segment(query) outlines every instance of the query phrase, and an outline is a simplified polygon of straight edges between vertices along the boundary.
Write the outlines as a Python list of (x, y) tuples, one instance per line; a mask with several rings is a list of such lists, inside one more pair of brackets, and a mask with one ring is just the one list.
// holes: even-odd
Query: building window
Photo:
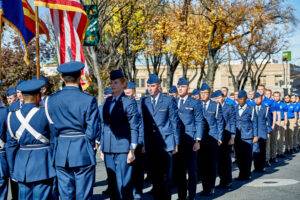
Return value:
[(282, 75), (275, 75), (275, 85), (277, 86), (281, 86), (283, 81), (282, 79)]
[(140, 79), (136, 79), (136, 87), (140, 87)]
[(141, 79), (141, 87), (145, 87), (145, 79)]

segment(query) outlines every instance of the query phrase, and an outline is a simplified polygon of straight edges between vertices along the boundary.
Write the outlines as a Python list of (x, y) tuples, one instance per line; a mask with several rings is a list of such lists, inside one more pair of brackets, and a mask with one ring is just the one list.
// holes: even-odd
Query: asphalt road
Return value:
[[(202, 190), (202, 186), (200, 182), (197, 187), (197, 199), (201, 199), (238, 200), (270, 200), (268, 199), (277, 200), (300, 200), (300, 153), (299, 153), (284, 159), (279, 159), (279, 162), (266, 169), (266, 171), (264, 174), (252, 173), (252, 178), (249, 182), (244, 182), (234, 181), (232, 187), (230, 191), (219, 190), (215, 190), (215, 194), (212, 198), (207, 198), (199, 196), (199, 194)], [(106, 199), (110, 199), (102, 195), (102, 191), (106, 189), (106, 184), (105, 179), (106, 177), (102, 162), (99, 162), (97, 168), (97, 179), (96, 184), (94, 190), (94, 199), (101, 200)], [(151, 186), (145, 187), (144, 191), (145, 193), (143, 199), (148, 200), (152, 200), (151, 196), (149, 193)], [(233, 173), (233, 177), (237, 177), (239, 171), (235, 168)], [(177, 200), (177, 195), (175, 190), (172, 196), (172, 200)]]
[[(272, 165), (271, 167), (267, 168), (266, 172), (263, 174), (252, 173), (252, 180), (246, 182), (242, 182), (234, 181), (231, 190), (227, 191), (221, 190), (216, 190), (214, 197), (207, 198), (199, 196), (199, 192), (201, 192), (202, 188), (201, 184), (198, 184), (197, 189), (197, 199), (201, 199), (240, 200), (258, 200), (256, 199), (265, 200), (269, 199), (276, 200), (300, 200), (300, 153), (299, 153), (284, 159), (280, 159), (278, 163)], [(104, 168), (104, 164), (102, 161), (98, 161), (97, 166), (96, 177), (96, 181), (94, 191), (94, 200), (101, 200), (110, 199), (106, 196), (102, 195), (103, 190), (105, 190), (107, 186), (105, 181), (106, 177), (106, 173)], [(153, 200), (149, 192), (151, 190), (151, 186), (145, 186), (143, 199), (148, 200)], [(177, 195), (175, 189), (171, 199), (177, 199)], [(236, 168), (235, 168), (233, 173), (233, 177), (237, 177), (238, 172)], [(217, 185), (219, 180), (217, 180)]]

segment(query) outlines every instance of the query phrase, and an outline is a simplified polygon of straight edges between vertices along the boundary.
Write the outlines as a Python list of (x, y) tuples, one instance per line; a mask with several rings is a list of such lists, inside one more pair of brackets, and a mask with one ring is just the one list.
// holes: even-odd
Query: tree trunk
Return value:
[(215, 77), (217, 68), (218, 68), (218, 65), (215, 60), (217, 51), (217, 49), (209, 49), (208, 56), (208, 65), (207, 76), (206, 83), (213, 89)]

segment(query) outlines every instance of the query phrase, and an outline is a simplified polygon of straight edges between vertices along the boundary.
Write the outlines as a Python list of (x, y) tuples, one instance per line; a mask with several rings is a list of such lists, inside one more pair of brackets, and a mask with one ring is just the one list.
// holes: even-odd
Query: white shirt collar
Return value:
[(239, 109), (241, 109), (246, 110), (247, 106), (247, 104), (245, 104), (245, 105), (241, 107), (239, 104)]
[(159, 92), (153, 99), (152, 95), (151, 97), (152, 102), (154, 98), (156, 103), (157, 103), (160, 95), (160, 94)]
[(182, 98), (181, 96), (179, 99), (180, 100), (184, 99), (183, 100), (183, 103), (185, 103), (186, 99), (187, 101), (188, 95), (186, 95), (186, 96)]

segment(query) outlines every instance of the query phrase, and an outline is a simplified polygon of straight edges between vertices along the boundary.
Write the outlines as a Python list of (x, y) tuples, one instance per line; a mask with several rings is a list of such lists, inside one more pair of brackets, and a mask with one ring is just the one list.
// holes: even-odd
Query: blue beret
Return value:
[(180, 78), (179, 79), (177, 84), (178, 86), (185, 85), (189, 85), (189, 82), (186, 78), (182, 77)]
[(21, 84), (21, 83), (25, 81), (26, 80), (20, 80), (17, 82), (17, 86)]
[(63, 74), (70, 74), (74, 73), (79, 72), (84, 68), (84, 64), (81, 62), (76, 61), (72, 61), (70, 62), (69, 62), (62, 64), (58, 66), (57, 71)]
[(195, 95), (199, 95), (200, 91), (199, 89), (194, 89), (191, 94), (194, 96)]
[(240, 90), (238, 93), (238, 98), (243, 98), (247, 97), (247, 92), (244, 90)]
[(213, 92), (211, 96), (211, 98), (215, 98), (218, 97), (223, 96), (223, 94), (221, 90), (216, 90), (218, 91)]
[(260, 93), (256, 92), (254, 96), (254, 98), (257, 98), (262, 96)]
[(112, 70), (110, 73), (110, 80), (115, 80), (120, 78), (124, 78), (125, 77), (123, 71), (120, 69), (116, 69), (118, 70)]
[(177, 87), (175, 86), (171, 86), (169, 90), (169, 93), (177, 93), (178, 91), (177, 92)]
[(128, 89), (136, 89), (136, 85), (135, 82), (130, 81), (129, 83), (128, 81), (127, 88)]
[[(38, 78), (41, 80), (45, 80), (44, 81), (47, 85), (49, 83), (49, 79), (46, 77), (42, 75)], [(37, 76), (32, 76), (32, 79), (37, 79)]]
[(6, 92), (6, 96), (8, 97), (9, 96), (17, 94), (16, 93), (16, 88), (14, 87), (9, 87)]
[(150, 74), (148, 80), (147, 79), (147, 84), (159, 84), (160, 82), (160, 80), (157, 74)]
[(200, 89), (200, 91), (204, 91), (209, 90), (211, 89), (207, 83), (203, 83)]
[(104, 89), (104, 95), (107, 95), (112, 94), (112, 88), (110, 87), (108, 87)]
[(26, 94), (30, 94), (39, 93), (41, 88), (45, 85), (45, 81), (43, 80), (32, 79), (30, 80), (24, 81), (20, 84), (17, 86), (17, 90), (19, 90), (23, 93)]

